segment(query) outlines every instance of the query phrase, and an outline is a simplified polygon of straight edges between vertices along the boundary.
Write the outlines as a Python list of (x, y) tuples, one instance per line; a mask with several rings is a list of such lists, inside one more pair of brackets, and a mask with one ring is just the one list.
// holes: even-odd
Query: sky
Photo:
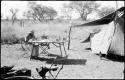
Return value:
[[(3, 14), (3, 18), (7, 18), (5, 17), (8, 16), (10, 17), (11, 15), (11, 11), (10, 13), (9, 9), (14, 8), (20, 9), (19, 10), (17, 14), (18, 18), (22, 18), (23, 16), (22, 17), (24, 10), (25, 12), (28, 8), (27, 5), (27, 1), (1, 1), (1, 13)], [(59, 15), (61, 15), (61, 13), (60, 8), (61, 8), (63, 3), (69, 4), (68, 3), (71, 1), (34, 1), (37, 2), (39, 4), (43, 4), (44, 5), (53, 7), (54, 9), (58, 11)], [(97, 1), (97, 3), (101, 4), (101, 7), (106, 6), (116, 7), (116, 1)], [(118, 3), (118, 8), (122, 7), (123, 5), (124, 7), (124, 1), (117, 1)], [(71, 15), (75, 16), (73, 17), (76, 18), (78, 17), (78, 14), (75, 13)]]

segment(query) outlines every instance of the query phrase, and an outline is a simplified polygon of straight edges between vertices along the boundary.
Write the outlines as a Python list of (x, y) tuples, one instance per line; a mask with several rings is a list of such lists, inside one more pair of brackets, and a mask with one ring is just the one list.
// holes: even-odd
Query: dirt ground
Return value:
[[(56, 63), (60, 68), (62, 63), (63, 64), (63, 68), (60, 72), (57, 78), (60, 79), (124, 79), (124, 72), (123, 74), (124, 66), (124, 62), (114, 61), (107, 59), (109, 60), (101, 60), (99, 56), (94, 54), (92, 54), (90, 50), (85, 50), (85, 48), (89, 47), (89, 43), (79, 43), (81, 42), (77, 40), (73, 40), (71, 43), (70, 50), (67, 50), (67, 44), (65, 44), (67, 53), (68, 55), (67, 59), (62, 60), (64, 61), (59, 61)], [(27, 68), (32, 70), (32, 75), (36, 77), (39, 77), (36, 71), (35, 70), (36, 67), (45, 66), (50, 66), (52, 61), (50, 60), (49, 59), (51, 58), (46, 59), (36, 60), (30, 60), (29, 57), (30, 53), (25, 55), (23, 54), (27, 53), (21, 49), (21, 45), (19, 44), (16, 44), (12, 45), (1, 45), (1, 66), (8, 65), (15, 65), (15, 67), (13, 69)], [(52, 51), (51, 53), (56, 55), (60, 55), (60, 52), (56, 51), (54, 52)], [(48, 78), (52, 78), (48, 72), (47, 74)], [(57, 71), (52, 74), (56, 75)], [(54, 49), (56, 49), (55, 47)]]

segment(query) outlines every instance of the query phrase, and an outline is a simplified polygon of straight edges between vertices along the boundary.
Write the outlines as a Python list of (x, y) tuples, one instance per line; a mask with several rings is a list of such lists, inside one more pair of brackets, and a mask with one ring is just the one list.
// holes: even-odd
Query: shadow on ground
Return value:
[[(125, 57), (123, 56), (115, 55), (111, 53), (108, 53), (106, 58), (106, 54), (102, 54), (102, 58), (105, 58), (109, 60), (120, 62), (124, 62), (125, 61)], [(99, 54), (95, 54), (98, 55), (99, 57)]]
[[(101, 55), (103, 59), (104, 57), (105, 59), (114, 61), (123, 62), (125, 61), (125, 56), (120, 56), (115, 54), (109, 53), (108, 53), (106, 57), (106, 54), (103, 54)], [(91, 48), (85, 48), (85, 50), (91, 50)], [(98, 55), (99, 57), (99, 54), (95, 54)]]
[(107, 58), (113, 61), (124, 62), (125, 60), (125, 56), (114, 55), (114, 54), (109, 53), (107, 56)]
[[(35, 58), (37, 59), (35, 60), (46, 61), (46, 63), (51, 64), (53, 63), (56, 64), (71, 65), (85, 65), (87, 60), (85, 59), (67, 59), (67, 57), (62, 57), (58, 55), (50, 54), (49, 53), (48, 58), (42, 57)], [(56, 59), (52, 58), (52, 57), (56, 56)], [(51, 56), (51, 57), (50, 58), (50, 56)]]

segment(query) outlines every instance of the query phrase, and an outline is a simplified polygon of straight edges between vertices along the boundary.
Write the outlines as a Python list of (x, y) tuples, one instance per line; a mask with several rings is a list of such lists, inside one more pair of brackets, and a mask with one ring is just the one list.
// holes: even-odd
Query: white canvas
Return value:
[(115, 27), (114, 26), (114, 22), (111, 22), (111, 23), (104, 25), (100, 32), (91, 37), (91, 47), (92, 53), (99, 53), (100, 52), (104, 54), (107, 54), (107, 52), (109, 48), (109, 46), (111, 42), (113, 35)]

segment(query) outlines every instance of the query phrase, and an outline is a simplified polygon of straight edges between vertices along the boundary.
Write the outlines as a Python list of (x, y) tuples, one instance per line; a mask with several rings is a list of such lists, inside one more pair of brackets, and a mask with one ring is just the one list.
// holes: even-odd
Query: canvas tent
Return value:
[[(104, 54), (110, 53), (122, 56), (124, 56), (124, 13), (125, 7), (123, 7), (114, 12), (100, 19), (86, 23), (78, 25), (74, 25), (73, 27), (93, 27), (95, 26), (99, 28), (95, 30), (96, 31), (90, 32), (90, 36), (84, 41), (90, 41), (90, 46), (93, 54), (94, 53), (100, 53), (100, 52)], [(117, 14), (117, 18), (116, 16)]]

